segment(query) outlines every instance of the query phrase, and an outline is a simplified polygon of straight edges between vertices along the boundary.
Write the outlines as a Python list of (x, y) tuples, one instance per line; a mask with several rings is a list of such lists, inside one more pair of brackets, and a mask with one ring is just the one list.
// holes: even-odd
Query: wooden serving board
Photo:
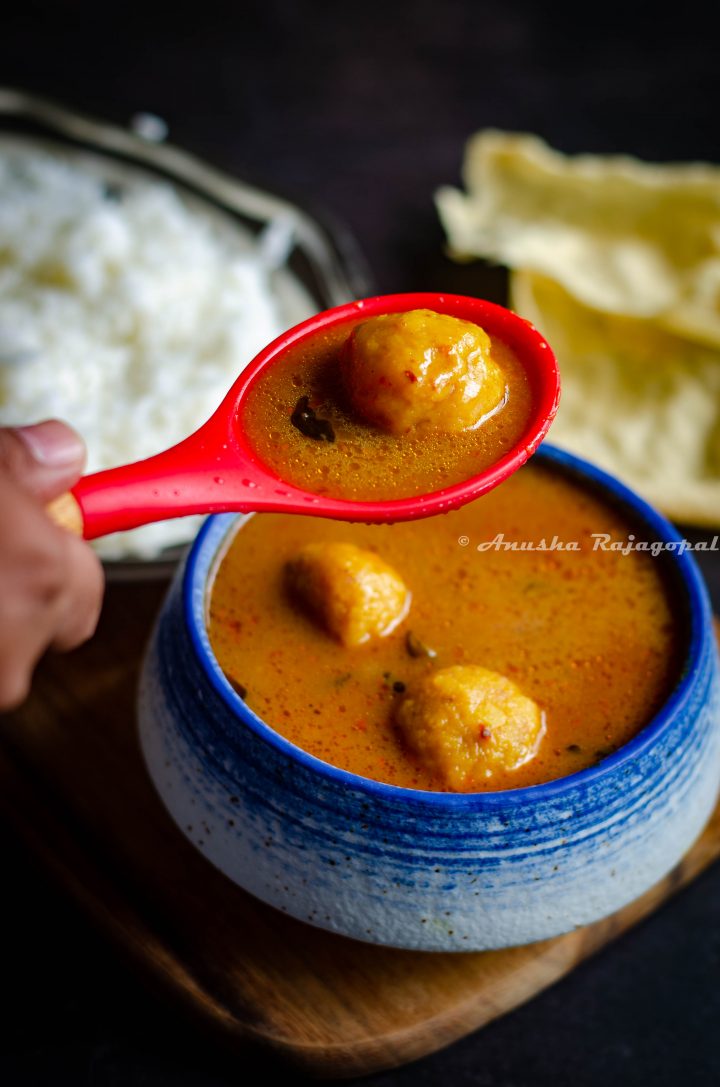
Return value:
[(720, 854), (720, 809), (695, 847), (667, 878), (630, 906), (602, 922), (549, 941), (499, 952), (452, 954), (395, 951), (362, 944), (308, 927), (252, 899), (222, 876), (184, 838), (166, 814), (143, 768), (136, 735), (134, 706), (137, 671), (145, 642), (166, 585), (147, 583), (110, 585), (99, 631), (91, 643), (68, 657), (48, 656), (39, 669), (31, 698), (22, 709), (4, 719), (0, 731), (0, 803), (6, 819), (89, 913), (157, 981), (200, 1020), (235, 1043), (258, 1042), (317, 1076), (352, 1076), (394, 1066), (439, 1049), (532, 997), (643, 917), (698, 874)]

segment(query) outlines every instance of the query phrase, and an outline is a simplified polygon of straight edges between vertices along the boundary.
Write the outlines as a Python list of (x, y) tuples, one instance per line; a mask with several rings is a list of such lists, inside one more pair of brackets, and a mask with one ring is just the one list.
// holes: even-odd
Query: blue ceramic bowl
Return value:
[[(142, 744), (149, 771), (164, 802), (183, 834), (232, 880), (267, 903), (309, 923), (359, 939), (399, 947), (438, 950), (485, 949), (520, 944), (556, 935), (609, 914), (641, 894), (675, 865), (703, 829), (716, 801), (720, 779), (720, 678), (708, 596), (692, 555), (675, 552), (665, 560), (687, 633), (685, 663), (678, 684), (660, 712), (630, 743), (592, 768), (543, 785), (498, 793), (450, 794), (408, 790), (365, 779), (322, 762), (278, 735), (249, 709), (226, 680), (211, 652), (206, 629), (208, 584), (239, 519), (232, 515), (209, 518), (170, 590), (148, 651), (141, 684), (139, 712)], [(620, 506), (636, 527), (637, 538), (681, 542), (673, 526), (615, 479), (575, 457), (544, 445), (537, 457)]]

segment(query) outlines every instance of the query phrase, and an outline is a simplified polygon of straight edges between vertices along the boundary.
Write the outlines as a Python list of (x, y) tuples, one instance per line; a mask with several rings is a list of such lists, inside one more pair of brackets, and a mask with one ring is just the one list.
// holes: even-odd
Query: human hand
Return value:
[(93, 634), (100, 613), (104, 584), (101, 565), (89, 545), (55, 525), (44, 511), (47, 503), (73, 486), (79, 477), (86, 457), (82, 439), (70, 428), (56, 419), (29, 427), (0, 429), (0, 710), (10, 709), (25, 700), (35, 665), (46, 649), (71, 650)]

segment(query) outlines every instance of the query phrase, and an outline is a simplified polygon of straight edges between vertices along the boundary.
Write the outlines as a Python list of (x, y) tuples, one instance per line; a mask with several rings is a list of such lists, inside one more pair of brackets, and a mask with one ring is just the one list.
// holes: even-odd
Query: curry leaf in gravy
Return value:
[(241, 699), (246, 700), (247, 696), (247, 688), (241, 683), (229, 676), (227, 676), (229, 682), (234, 691)]
[(331, 423), (327, 420), (319, 418), (310, 404), (308, 396), (301, 396), (298, 401), (291, 416), (291, 424), (305, 436), (318, 441), (335, 442), (335, 434)]
[(405, 640), (406, 648), (409, 655), (415, 658), (422, 657), (433, 658), (437, 656), (436, 651), (427, 645), (416, 635), (412, 631), (408, 631)]

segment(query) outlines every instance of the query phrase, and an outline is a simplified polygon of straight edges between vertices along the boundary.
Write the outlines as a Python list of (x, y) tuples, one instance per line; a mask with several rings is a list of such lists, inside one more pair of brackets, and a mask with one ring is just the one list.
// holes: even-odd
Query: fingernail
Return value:
[(48, 468), (64, 468), (83, 460), (85, 456), (85, 446), (81, 437), (71, 428), (58, 420), (49, 420), (30, 426), (15, 428), (15, 432), (26, 446), (35, 461)]

